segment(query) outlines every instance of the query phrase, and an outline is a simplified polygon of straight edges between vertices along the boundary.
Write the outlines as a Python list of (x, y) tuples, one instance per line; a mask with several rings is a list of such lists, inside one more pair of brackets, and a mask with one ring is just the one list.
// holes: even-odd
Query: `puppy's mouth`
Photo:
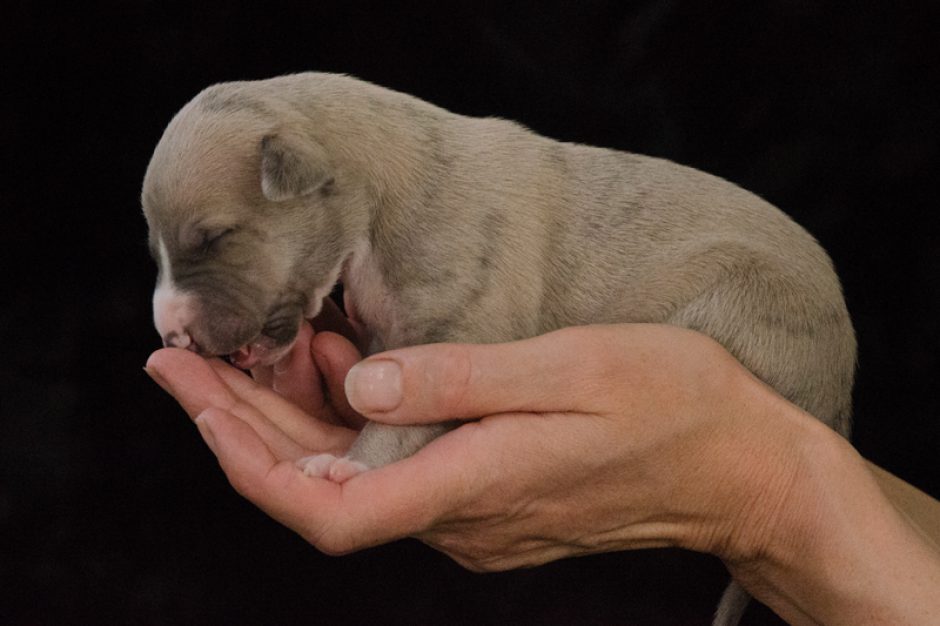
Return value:
[(291, 350), (293, 342), (283, 345), (279, 345), (271, 337), (260, 336), (255, 340), (226, 355), (230, 363), (240, 369), (247, 370), (260, 365), (271, 365), (282, 359)]
[(320, 313), (324, 300), (342, 279), (341, 274), (345, 272), (349, 261), (348, 257), (336, 267), (330, 279), (314, 290), (310, 298), (286, 299), (293, 304), (279, 306), (269, 313), (268, 321), (256, 337), (227, 355), (229, 362), (240, 369), (247, 370), (259, 365), (263, 366), (272, 365), (288, 355), (296, 340), (299, 328), (304, 319), (311, 320)]
[(283, 318), (275, 322), (269, 322), (254, 339), (246, 343), (234, 351), (227, 354), (227, 358), (231, 364), (240, 369), (247, 370), (257, 366), (267, 366), (272, 365), (286, 356), (290, 351), (296, 339), (301, 320), (299, 318), (293, 323), (287, 324)]

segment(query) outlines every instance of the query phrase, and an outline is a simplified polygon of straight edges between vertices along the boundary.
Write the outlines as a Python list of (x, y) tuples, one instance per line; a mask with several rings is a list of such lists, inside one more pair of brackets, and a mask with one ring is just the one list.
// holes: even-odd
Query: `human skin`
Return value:
[[(745, 588), (792, 624), (926, 624), (940, 619), (940, 553), (888, 501), (866, 463), (848, 443), (755, 378), (714, 341), (697, 333), (663, 325), (617, 325), (566, 329), (524, 341), (486, 346), (445, 344), (407, 348), (376, 355), (357, 365), (359, 350), (342, 335), (305, 329), (289, 358), (276, 367), (254, 372), (257, 381), (225, 364), (176, 349), (159, 350), (149, 359), (147, 370), (190, 414), (236, 490), (325, 553), (341, 554), (408, 536), (416, 537), (475, 571), (506, 570), (584, 554), (667, 545), (716, 554)], [(295, 462), (310, 453), (343, 452), (354, 439), (361, 415), (391, 424), (473, 419), (406, 460), (362, 474), (342, 484), (304, 475)]]

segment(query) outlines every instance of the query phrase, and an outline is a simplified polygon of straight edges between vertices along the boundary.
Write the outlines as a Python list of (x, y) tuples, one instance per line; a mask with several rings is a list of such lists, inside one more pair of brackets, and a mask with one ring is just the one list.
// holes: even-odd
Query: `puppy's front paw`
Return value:
[(371, 468), (365, 464), (347, 457), (337, 458), (331, 466), (329, 470), (329, 479), (334, 482), (341, 484), (353, 477)]
[(310, 476), (324, 478), (328, 478), (331, 466), (337, 461), (337, 457), (330, 454), (318, 454), (311, 456), (303, 457), (296, 462), (297, 466), (302, 469), (305, 475)]
[(301, 458), (296, 464), (303, 470), (305, 475), (327, 479), (339, 484), (343, 483), (353, 477), (369, 469), (367, 465), (347, 457), (338, 458), (330, 454), (320, 454)]

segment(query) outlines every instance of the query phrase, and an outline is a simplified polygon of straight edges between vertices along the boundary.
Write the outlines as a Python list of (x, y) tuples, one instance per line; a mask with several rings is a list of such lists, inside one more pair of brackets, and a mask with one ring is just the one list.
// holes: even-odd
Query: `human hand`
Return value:
[[(310, 453), (342, 451), (356, 434), (337, 425), (356, 417), (342, 399), (342, 380), (358, 354), (336, 334), (316, 335), (311, 353), (298, 349), (277, 373), (271, 372), (274, 387), (321, 420), (315, 420), (284, 399), (219, 361), (206, 362), (182, 351), (158, 350), (148, 368), (194, 418), (236, 489), (326, 552), (345, 552), (408, 535), (416, 536), (475, 570), (503, 569), (536, 564), (574, 554), (659, 545), (677, 545), (714, 552), (736, 525), (723, 516), (722, 508), (732, 508), (741, 518), (749, 508), (735, 492), (721, 498), (721, 488), (765, 456), (752, 446), (742, 444), (747, 428), (739, 423), (748, 390), (763, 388), (717, 344), (696, 333), (657, 325), (569, 329), (526, 341), (493, 346), (424, 346), (378, 355), (365, 363), (383, 361), (401, 365), (403, 400), (395, 409), (375, 411), (368, 406), (369, 368), (364, 363), (346, 382), (354, 406), (375, 419), (398, 423), (484, 417), (436, 441), (410, 459), (367, 473), (342, 487), (302, 475), (292, 462)], [(322, 371), (338, 410), (325, 404), (316, 376)], [(735, 463), (714, 463), (730, 454)], [(714, 493), (702, 489), (702, 484), (715, 485)]]

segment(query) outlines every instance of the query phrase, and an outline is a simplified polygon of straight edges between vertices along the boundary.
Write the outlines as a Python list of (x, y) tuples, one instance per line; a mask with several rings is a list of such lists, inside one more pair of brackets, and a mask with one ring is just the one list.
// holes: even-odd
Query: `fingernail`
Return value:
[(204, 417), (204, 413), (200, 413), (195, 419), (194, 421), (200, 433), (207, 445), (213, 453), (217, 453), (216, 446), (215, 437), (210, 425)]
[(362, 361), (350, 369), (345, 380), (345, 389), (348, 401), (353, 408), (360, 412), (390, 411), (396, 408), (402, 401), (402, 379), (400, 366), (396, 362), (388, 360)]

